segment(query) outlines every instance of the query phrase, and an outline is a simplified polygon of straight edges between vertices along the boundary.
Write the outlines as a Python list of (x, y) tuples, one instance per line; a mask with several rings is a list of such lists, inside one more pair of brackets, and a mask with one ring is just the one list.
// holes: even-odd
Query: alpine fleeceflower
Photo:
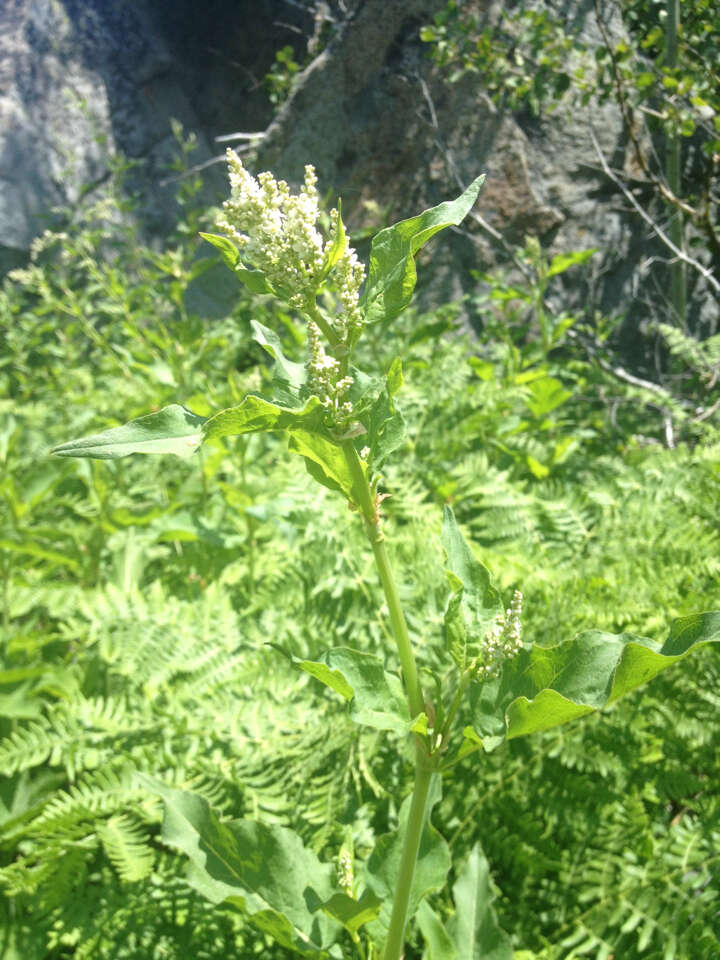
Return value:
[[(254, 177), (245, 169), (239, 156), (229, 148), (227, 154), (231, 195), (223, 204), (224, 216), (217, 225), (237, 246), (247, 264), (263, 272), (272, 286), (287, 297), (289, 303), (301, 311), (315, 305), (315, 298), (324, 279), (325, 268), (330, 252), (334, 250), (341, 225), (338, 210), (332, 210), (329, 236), (325, 240), (318, 226), (320, 216), (319, 199), (314, 168), (306, 164), (304, 182), (298, 194), (293, 194), (284, 180), (277, 181), (268, 171)], [(340, 309), (332, 321), (339, 338), (343, 339), (349, 327), (362, 324), (362, 316), (359, 307), (359, 291), (365, 276), (365, 271), (355, 252), (346, 242), (333, 258), (332, 274)]]

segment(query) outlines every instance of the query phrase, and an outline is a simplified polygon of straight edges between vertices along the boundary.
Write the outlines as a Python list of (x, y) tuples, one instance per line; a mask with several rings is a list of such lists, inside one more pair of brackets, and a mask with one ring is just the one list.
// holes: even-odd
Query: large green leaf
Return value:
[(414, 257), (422, 246), (437, 232), (451, 225), (458, 225), (474, 205), (485, 177), (480, 175), (457, 200), (445, 202), (414, 217), (400, 222), (380, 231), (372, 240), (368, 278), (362, 301), (366, 322), (389, 321), (396, 317), (410, 302), (417, 278)]
[(330, 649), (318, 662), (291, 658), (301, 669), (313, 676), (351, 702), (351, 715), (358, 724), (380, 729), (406, 733), (418, 724), (418, 718), (411, 719), (400, 679), (396, 675), (385, 671), (381, 659), (371, 654), (343, 647)]
[(52, 452), (55, 456), (106, 459), (121, 458), (134, 453), (155, 454), (171, 453), (183, 457), (189, 456), (196, 452), (204, 437), (204, 427), (207, 421), (178, 404), (173, 404), (155, 413), (138, 418), (122, 426), (110, 429), (101, 433), (71, 441), (54, 448)]
[[(324, 409), (317, 397), (311, 396), (300, 406), (286, 406), (249, 394), (239, 405), (223, 410), (209, 418), (200, 417), (179, 405), (172, 405), (160, 411), (99, 434), (71, 441), (55, 448), (52, 453), (62, 457), (120, 458), (136, 453), (171, 453), (185, 457), (195, 452), (203, 441), (263, 431), (285, 431), (289, 433), (289, 450), (303, 456), (310, 473), (318, 482), (341, 493), (353, 502), (359, 502), (359, 494), (354, 491), (354, 482), (341, 446), (329, 437), (323, 425)], [(293, 376), (297, 373), (283, 357), (282, 369)], [(266, 343), (274, 350), (277, 346), (269, 338)]]
[[(376, 845), (365, 866), (367, 886), (381, 899), (383, 904), (378, 918), (367, 926), (376, 942), (384, 942), (389, 928), (393, 899), (399, 876), (401, 858), (411, 801), (409, 796), (403, 803), (400, 811), (398, 828), (378, 838)], [(439, 775), (433, 775), (425, 813), (425, 825), (422, 833), (409, 900), (407, 918), (411, 920), (425, 895), (444, 887), (451, 864), (450, 850), (446, 842), (430, 822), (431, 811), (441, 798), (441, 779)]]
[(311, 397), (300, 407), (287, 407), (250, 394), (238, 405), (224, 410), (209, 418), (200, 417), (180, 405), (173, 404), (156, 413), (133, 420), (123, 426), (60, 445), (52, 451), (56, 456), (104, 459), (124, 457), (134, 453), (192, 455), (204, 440), (262, 431), (306, 430), (320, 429), (323, 413), (319, 398)]
[(498, 924), (492, 902), (495, 898), (490, 885), (488, 863), (478, 843), (473, 848), (453, 887), (453, 894), (456, 911), (448, 924), (449, 932), (455, 947), (457, 960), (512, 960), (511, 940)]
[(302, 407), (287, 407), (276, 404), (259, 396), (248, 395), (239, 405), (225, 409), (211, 417), (204, 426), (204, 439), (221, 438), (255, 432), (316, 428), (320, 425), (323, 413), (319, 398), (309, 397)]
[(360, 495), (355, 493), (353, 478), (343, 451), (340, 446), (319, 432), (297, 428), (290, 433), (288, 446), (291, 451), (304, 457), (308, 471), (315, 480), (330, 489), (340, 492), (355, 503), (359, 502)]
[(165, 810), (161, 837), (167, 844), (184, 852), (192, 862), (188, 878), (192, 886), (213, 903), (228, 902), (244, 911), (255, 925), (275, 938), (281, 945), (307, 957), (322, 957), (337, 937), (340, 927), (320, 910), (337, 890), (334, 865), (321, 863), (313, 852), (304, 846), (299, 836), (287, 828), (243, 820), (221, 822), (203, 797), (184, 791), (172, 789), (149, 777), (139, 776), (143, 784), (163, 798)]
[(520, 652), (517, 657), (505, 662), (498, 676), (470, 688), (474, 732), (489, 750), (500, 741), (551, 728), (609, 705), (621, 697), (649, 681), (663, 670), (687, 656), (701, 645), (720, 641), (720, 611), (689, 616), (675, 621), (664, 644), (629, 634), (614, 635), (597, 631), (587, 631), (568, 641), (553, 647), (538, 647)]
[(445, 614), (446, 647), (461, 669), (465, 669), (468, 661), (481, 652), (481, 646), (488, 631), (502, 609), (502, 603), (497, 590), (492, 586), (489, 572), (477, 559), (461, 533), (451, 508), (445, 505), (443, 517), (442, 544), (446, 554), (446, 563), (453, 592)]
[(416, 916), (417, 922), (425, 941), (426, 948), (422, 960), (457, 960), (457, 952), (451, 939), (440, 918), (430, 906), (427, 900), (423, 900), (420, 904)]

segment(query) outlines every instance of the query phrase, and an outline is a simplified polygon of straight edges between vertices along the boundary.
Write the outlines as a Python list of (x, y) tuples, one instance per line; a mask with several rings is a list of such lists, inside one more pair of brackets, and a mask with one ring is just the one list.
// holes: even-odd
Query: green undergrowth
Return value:
[[(0, 475), (3, 644), (0, 650), (0, 956), (7, 959), (285, 957), (229, 910), (212, 909), (185, 884), (182, 860), (160, 843), (161, 804), (137, 778), (142, 773), (205, 796), (223, 815), (291, 825), (324, 860), (334, 860), (350, 825), (359, 861), (397, 821), (398, 807), (386, 788), (410, 774), (382, 732), (354, 727), (342, 701), (310, 678), (300, 679), (270, 642), (311, 660), (333, 642), (386, 655), (390, 629), (358, 520), (340, 499), (310, 487), (300, 459), (287, 458), (279, 434), (218, 440), (187, 461), (152, 457), (103, 462), (51, 460), (47, 451), (64, 437), (102, 430), (178, 399), (200, 416), (236, 402), (268, 379), (261, 353), (250, 337), (251, 318), (280, 332), (288, 357), (300, 359), (302, 338), (291, 316), (257, 297), (251, 302), (189, 229), (162, 255), (91, 211), (62, 234), (46, 237), (29, 267), (6, 278), (0, 297)], [(668, 450), (651, 395), (612, 380), (564, 337), (575, 320), (542, 328), (481, 312), (476, 333), (463, 332), (466, 314), (456, 304), (430, 315), (409, 314), (395, 330), (378, 330), (367, 342), (379, 362), (403, 352), (405, 385), (398, 399), (408, 425), (409, 443), (386, 469), (383, 512), (411, 632), (418, 640), (421, 667), (439, 659), (444, 605), (440, 519), (448, 503), (505, 592), (524, 591), (524, 633), (539, 645), (551, 645), (589, 627), (664, 639), (672, 618), (720, 606), (720, 564), (716, 509), (720, 471), (720, 437), (711, 418), (698, 427), (676, 410), (679, 444)], [(705, 649), (683, 670), (671, 671), (600, 716), (504, 746), (453, 768), (434, 818), (459, 863), (481, 842), (497, 886), (496, 908), (521, 960), (716, 958), (718, 954), (720, 800), (717, 784), (718, 653)], [(417, 928), (407, 958), (427, 957)], [(432, 900), (440, 917), (452, 909), (449, 892)]]

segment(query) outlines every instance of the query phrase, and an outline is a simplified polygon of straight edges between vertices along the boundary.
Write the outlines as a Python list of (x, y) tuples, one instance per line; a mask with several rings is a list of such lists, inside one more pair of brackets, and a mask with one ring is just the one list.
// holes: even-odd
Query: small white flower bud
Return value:
[(353, 896), (354, 879), (353, 859), (349, 851), (344, 847), (340, 852), (337, 865), (338, 879), (338, 884), (347, 896)]
[(497, 615), (494, 622), (486, 634), (480, 655), (471, 662), (469, 668), (478, 678), (482, 676), (488, 677), (498, 672), (503, 660), (512, 658), (522, 649), (521, 632), (522, 594), (517, 589), (513, 596), (510, 607)]

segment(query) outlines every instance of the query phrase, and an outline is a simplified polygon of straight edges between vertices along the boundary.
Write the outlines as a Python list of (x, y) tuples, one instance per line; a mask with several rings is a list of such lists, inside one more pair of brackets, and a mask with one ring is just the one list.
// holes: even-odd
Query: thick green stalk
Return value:
[(430, 783), (433, 773), (427, 764), (422, 746), (418, 744), (416, 748), (417, 754), (414, 787), (401, 859), (398, 883), (395, 895), (388, 934), (382, 956), (382, 960), (400, 960), (403, 950), (408, 908), (414, 873), (425, 817), (425, 811)]
[[(382, 533), (375, 499), (352, 441), (343, 442), (345, 458), (353, 479), (353, 492), (364, 518), (366, 531), (372, 547), (380, 579), (388, 607), (393, 634), (397, 645), (407, 692), (410, 714), (413, 718), (425, 710), (425, 705), (408, 630)], [(416, 738), (416, 763), (414, 787), (403, 846), (398, 882), (395, 893), (388, 935), (382, 956), (383, 960), (401, 960), (409, 900), (425, 815), (428, 792), (432, 774), (424, 744), (420, 738)]]
[(353, 490), (364, 518), (366, 531), (372, 547), (379, 576), (386, 600), (393, 633), (399, 653), (410, 709), (411, 716), (415, 717), (425, 710), (425, 706), (414, 656), (405, 618), (381, 530), (375, 502), (359, 458), (352, 441), (348, 440), (343, 443), (343, 451), (354, 482)]

